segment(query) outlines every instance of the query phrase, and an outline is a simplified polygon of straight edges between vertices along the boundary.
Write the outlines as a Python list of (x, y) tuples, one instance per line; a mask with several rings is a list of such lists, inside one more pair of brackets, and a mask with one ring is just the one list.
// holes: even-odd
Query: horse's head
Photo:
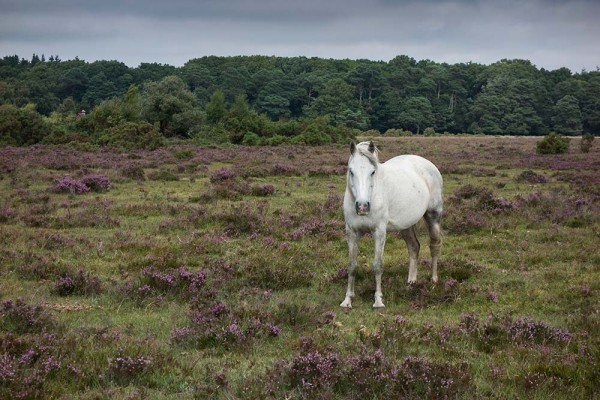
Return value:
[(372, 141), (369, 142), (363, 142), (356, 145), (351, 143), (351, 155), (348, 164), (348, 186), (355, 200), (355, 207), (357, 215), (369, 215), (371, 204), (371, 197), (378, 165), (377, 149)]

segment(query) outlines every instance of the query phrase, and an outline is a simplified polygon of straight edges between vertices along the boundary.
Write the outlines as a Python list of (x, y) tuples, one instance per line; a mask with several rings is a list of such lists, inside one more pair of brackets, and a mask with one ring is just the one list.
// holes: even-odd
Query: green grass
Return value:
[[(598, 150), (583, 154), (573, 145), (568, 155), (536, 156), (534, 138), (479, 137), (381, 138), (383, 159), (405, 152), (420, 154), (438, 164), (445, 180), (446, 213), (439, 285), (432, 286), (426, 261), (419, 266), (419, 282), (407, 287), (408, 256), (404, 242), (395, 234), (389, 234), (384, 259), (383, 293), (386, 309), (373, 311), (372, 239), (363, 238), (352, 311), (338, 308), (344, 296), (347, 255), (341, 207), (345, 176), (331, 172), (309, 175), (307, 171), (344, 165), (348, 155), (345, 146), (268, 148), (268, 154), (257, 148), (204, 149), (187, 146), (129, 155), (88, 153), (69, 150), (60, 156), (72, 160), (72, 170), (55, 170), (46, 158), (57, 149), (14, 149), (3, 154), (0, 204), (0, 299), (41, 306), (54, 323), (23, 334), (16, 316), (33, 315), (27, 310), (0, 309), (0, 355), (18, 375), (0, 375), (0, 397), (137, 398), (279, 398), (350, 397), (387, 398), (399, 394), (390, 377), (383, 386), (374, 375), (361, 384), (344, 381), (344, 377), (303, 375), (315, 388), (298, 384), (295, 366), (302, 354), (335, 354), (341, 361), (339, 371), (380, 351), (386, 360), (364, 368), (395, 368), (409, 357), (421, 357), (427, 364), (431, 381), (451, 379), (450, 398), (590, 398), (599, 384), (600, 264), (597, 247), (599, 233)], [(91, 171), (108, 175), (113, 185), (108, 192), (77, 195), (50, 193), (51, 180), (67, 174), (76, 177)], [(60, 297), (55, 289), (59, 279), (77, 274), (80, 269), (101, 280), (101, 293)], [(160, 177), (158, 171), (171, 171), (166, 179), (134, 181), (118, 173), (132, 159), (142, 163), (146, 177)], [(443, 397), (419, 380), (403, 390), (406, 398)], [(483, 206), (483, 188), (511, 202), (512, 208), (497, 210)], [(274, 195), (258, 198), (245, 192), (243, 175), (248, 185), (269, 184), (275, 187)], [(211, 175), (223, 168), (235, 170), (237, 186), (210, 182)], [(528, 168), (549, 178), (545, 184), (518, 183), (514, 178)], [(182, 265), (189, 273), (202, 272), (205, 280), (195, 289), (177, 271)], [(521, 318), (531, 322), (538, 333), (525, 339), (519, 336)], [(422, 261), (430, 259), (425, 226), (419, 226)], [(473, 199), (456, 199), (457, 190), (469, 185), (479, 190)], [(269, 168), (276, 163), (294, 166), (292, 176), (284, 176)], [(465, 315), (475, 315), (480, 321), (471, 332), (463, 327)], [(37, 358), (19, 363), (28, 349), (37, 349)], [(562, 329), (569, 332), (568, 340), (557, 340), (552, 335)], [(126, 369), (116, 364), (117, 357), (132, 357)], [(175, 340), (176, 329), (187, 326), (192, 330)], [(164, 274), (179, 280), (173, 286), (160, 280)], [(27, 376), (34, 376), (29, 393), (22, 388)], [(227, 307), (223, 314), (212, 310), (219, 302)], [(50, 360), (60, 363), (44, 371)], [(54, 343), (48, 334), (62, 338)]]

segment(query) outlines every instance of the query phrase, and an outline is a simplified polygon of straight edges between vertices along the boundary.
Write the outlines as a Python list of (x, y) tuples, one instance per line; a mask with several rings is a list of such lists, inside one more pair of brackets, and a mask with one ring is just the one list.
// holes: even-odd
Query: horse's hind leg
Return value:
[(432, 280), (435, 284), (438, 281), (437, 266), (442, 244), (441, 237), (441, 229), (440, 225), (441, 217), (441, 211), (433, 210), (428, 210), (424, 217), (428, 227), (430, 239), (430, 249), (432, 260)]
[(400, 233), (407, 245), (409, 256), (409, 266), (408, 283), (411, 284), (416, 282), (417, 276), (417, 262), (420, 248), (420, 244), (415, 231), (415, 226), (410, 227), (410, 228), (400, 231)]

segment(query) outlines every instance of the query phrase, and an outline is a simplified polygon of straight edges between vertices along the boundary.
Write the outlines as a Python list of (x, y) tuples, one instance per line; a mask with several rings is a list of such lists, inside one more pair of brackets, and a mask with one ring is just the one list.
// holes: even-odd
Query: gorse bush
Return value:
[(551, 132), (541, 140), (537, 144), (536, 150), (538, 154), (560, 154), (568, 152), (570, 144), (570, 140), (560, 135), (555, 132)]

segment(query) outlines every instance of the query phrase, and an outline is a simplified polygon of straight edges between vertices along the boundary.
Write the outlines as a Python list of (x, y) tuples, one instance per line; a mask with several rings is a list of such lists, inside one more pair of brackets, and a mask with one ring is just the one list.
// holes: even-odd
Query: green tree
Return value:
[(0, 145), (16, 145), (21, 146), (34, 144), (40, 142), (47, 133), (48, 128), (42, 116), (36, 112), (34, 106), (31, 104), (21, 108), (15, 106), (10, 104), (0, 105)]
[(554, 111), (554, 115), (552, 119), (554, 130), (560, 134), (575, 135), (582, 133), (582, 116), (578, 100), (574, 97), (570, 95), (566, 95), (555, 104)]
[(82, 99), (87, 90), (89, 78), (85, 72), (80, 67), (75, 67), (68, 70), (60, 76), (58, 84), (59, 84), (59, 95), (61, 98), (70, 97), (79, 103)]
[(83, 105), (88, 108), (91, 108), (101, 103), (102, 101), (118, 95), (120, 95), (114, 83), (108, 79), (104, 72), (100, 72), (92, 77), (89, 82), (88, 88), (82, 99)]
[(399, 120), (403, 128), (411, 130), (416, 128), (416, 134), (419, 134), (421, 127), (431, 125), (433, 121), (432, 114), (432, 107), (430, 101), (424, 97), (420, 96), (418, 97), (412, 97), (405, 101), (403, 106), (403, 110), (399, 116)]
[(218, 123), (222, 121), (227, 111), (227, 106), (226, 104), (224, 92), (220, 90), (216, 90), (212, 95), (209, 102), (206, 106), (206, 116), (208, 122), (214, 124)]
[(340, 78), (336, 78), (327, 82), (319, 96), (313, 101), (310, 107), (305, 107), (304, 111), (307, 116), (313, 118), (320, 116), (328, 116), (332, 124), (337, 124), (339, 117), (348, 110), (353, 110), (358, 108), (358, 106), (353, 98), (354, 87)]
[(140, 93), (137, 85), (130, 85), (124, 97), (123, 106), (123, 115), (126, 121), (136, 122), (140, 120), (142, 115), (142, 106)]
[[(168, 76), (157, 82), (152, 82), (145, 85), (142, 95), (142, 102), (143, 116), (150, 124), (159, 123), (160, 132), (167, 136), (182, 134), (182, 130), (189, 131), (193, 126), (184, 127), (181, 125), (173, 126), (174, 117), (178, 114), (188, 113), (196, 107), (196, 99), (182, 79), (175, 76)], [(192, 118), (188, 121), (193, 121), (196, 119)]]

